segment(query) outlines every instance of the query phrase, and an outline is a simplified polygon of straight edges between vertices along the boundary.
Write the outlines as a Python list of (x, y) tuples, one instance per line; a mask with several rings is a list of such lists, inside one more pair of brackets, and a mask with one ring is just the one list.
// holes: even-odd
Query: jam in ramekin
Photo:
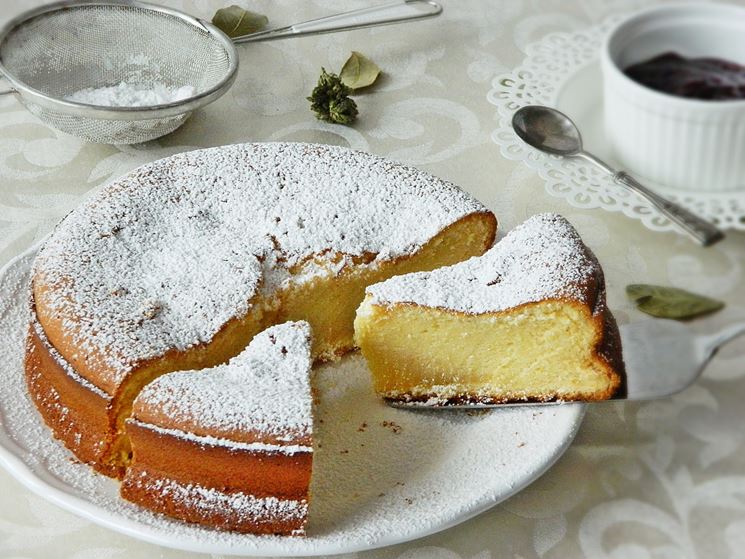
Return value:
[(623, 71), (626, 75), (641, 84), (658, 91), (681, 97), (704, 100), (736, 100), (745, 98), (745, 66), (726, 60), (715, 58), (687, 58), (673, 52), (668, 52), (628, 67)]

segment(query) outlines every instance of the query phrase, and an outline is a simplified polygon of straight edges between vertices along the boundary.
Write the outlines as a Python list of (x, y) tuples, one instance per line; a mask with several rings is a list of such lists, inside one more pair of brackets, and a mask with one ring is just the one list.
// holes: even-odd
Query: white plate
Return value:
[[(603, 132), (603, 85), (599, 61), (600, 46), (608, 31), (620, 17), (614, 16), (594, 27), (571, 33), (552, 33), (526, 47), (526, 57), (520, 66), (495, 78), (487, 98), (497, 108), (499, 125), (492, 135), (493, 141), (500, 146), (500, 153), (508, 159), (519, 160), (537, 171), (545, 183), (546, 191), (553, 196), (564, 198), (572, 206), (585, 209), (601, 208), (607, 211), (622, 212), (629, 217), (640, 220), (649, 229), (660, 231), (676, 230), (671, 222), (635, 195), (613, 183), (609, 176), (584, 160), (546, 155), (528, 146), (517, 137), (511, 126), (512, 115), (519, 107), (530, 104), (541, 104), (559, 108), (575, 120), (582, 134), (586, 149), (619, 168), (623, 168), (613, 158), (610, 147)], [(694, 212), (717, 223), (723, 229), (745, 230), (745, 190), (725, 192), (683, 192), (640, 178), (643, 183)]]
[(304, 538), (261, 537), (214, 531), (158, 517), (118, 498), (118, 484), (71, 459), (71, 454), (53, 439), (26, 394), (23, 370), (23, 353), (27, 314), (26, 306), (28, 278), (36, 246), (9, 263), (0, 273), (0, 393), (0, 463), (26, 487), (59, 506), (103, 526), (152, 543), (183, 550), (223, 554), (300, 556), (354, 552), (408, 541), (451, 527), (484, 511), (521, 490), (545, 472), (572, 442), (584, 414), (583, 404), (496, 410), (481, 414), (418, 412), (389, 408), (373, 396), (364, 359), (355, 355), (315, 370), (320, 402), (317, 415), (313, 484), (308, 536)]

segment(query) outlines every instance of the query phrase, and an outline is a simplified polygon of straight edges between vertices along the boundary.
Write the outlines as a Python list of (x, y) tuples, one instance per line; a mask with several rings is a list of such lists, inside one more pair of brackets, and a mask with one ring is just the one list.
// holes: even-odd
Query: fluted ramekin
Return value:
[(707, 101), (684, 98), (656, 91), (636, 82), (624, 74), (623, 70), (631, 65), (671, 51), (687, 57), (716, 57), (745, 65), (745, 8), (720, 4), (676, 4), (653, 8), (637, 13), (622, 21), (611, 31), (602, 48), (601, 63), (604, 82), (604, 114), (605, 128), (616, 158), (629, 170), (639, 176), (663, 185), (687, 191), (728, 191), (745, 189), (745, 100)]

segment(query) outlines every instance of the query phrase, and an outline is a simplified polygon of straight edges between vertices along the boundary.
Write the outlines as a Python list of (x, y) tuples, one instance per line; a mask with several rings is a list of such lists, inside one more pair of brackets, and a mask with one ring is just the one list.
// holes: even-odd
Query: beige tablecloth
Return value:
[[(521, 164), (502, 159), (489, 136), (495, 125), (495, 109), (485, 100), (493, 76), (520, 63), (525, 45), (551, 31), (581, 29), (615, 12), (629, 10), (644, 3), (595, 0), (568, 2), (449, 0), (442, 18), (420, 23), (240, 47), (241, 70), (233, 89), (216, 103), (196, 113), (178, 132), (149, 145), (129, 147), (90, 145), (47, 128), (25, 111), (13, 96), (0, 97), (0, 265), (42, 237), (91, 190), (145, 162), (188, 149), (247, 141), (282, 140), (321, 142), (351, 146), (410, 163), (451, 180), (475, 194), (498, 214), (503, 231), (539, 211), (558, 211), (570, 219), (597, 254), (607, 273), (610, 305), (621, 323), (639, 317), (622, 293), (629, 282), (670, 284), (718, 296), (728, 302), (730, 316), (745, 318), (745, 234), (731, 233), (724, 243), (702, 250), (678, 234), (649, 232), (637, 221), (599, 210), (581, 211), (545, 194), (541, 179)], [(551, 557), (626, 558), (745, 557), (745, 413), (745, 339), (727, 346), (709, 367), (701, 381), (674, 398), (642, 404), (609, 404), (590, 408), (574, 445), (544, 477), (515, 497), (471, 521), (423, 540), (349, 557), (468, 559)], [(49, 504), (0, 471), (0, 556), (4, 558), (71, 558), (80, 559), (188, 557), (192, 555), (149, 545), (99, 527)], [(386, 74), (374, 91), (357, 98), (361, 115), (354, 128), (324, 124), (312, 117), (306, 99), (322, 67), (338, 70), (351, 50), (362, 51), (380, 64)], [(368, 1), (240, 0), (242, 4), (266, 15), (276, 25), (372, 3)], [(207, 18), (227, 1), (168, 1), (187, 12)], [(3, 22), (33, 3), (27, 0), (2, 0), (0, 18)]]

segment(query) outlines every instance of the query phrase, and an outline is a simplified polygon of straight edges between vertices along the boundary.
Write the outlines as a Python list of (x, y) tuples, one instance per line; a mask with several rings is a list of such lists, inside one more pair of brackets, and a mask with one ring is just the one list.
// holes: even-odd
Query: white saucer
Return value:
[(585, 405), (564, 405), (541, 408), (509, 408), (471, 415), (460, 412), (419, 412), (389, 408), (373, 395), (365, 362), (358, 354), (316, 369), (319, 400), (313, 484), (308, 538), (261, 537), (213, 531), (158, 517), (119, 499), (117, 483), (72, 460), (72, 455), (54, 440), (27, 396), (23, 370), (24, 342), (27, 319), (27, 288), (31, 264), (38, 245), (12, 261), (0, 271), (0, 406), (0, 464), (29, 489), (52, 502), (95, 523), (142, 540), (181, 550), (229, 555), (270, 556), (303, 556), (354, 552), (399, 543), (422, 537), (461, 523), (513, 495), (543, 474), (572, 442), (584, 414)]
[[(511, 125), (512, 114), (523, 105), (540, 104), (556, 107), (570, 116), (579, 126), (587, 150), (620, 169), (622, 165), (615, 161), (603, 131), (603, 84), (599, 61), (600, 46), (608, 31), (619, 18), (613, 17), (594, 27), (573, 33), (553, 33), (526, 47), (526, 58), (519, 67), (494, 79), (487, 98), (497, 108), (499, 125), (492, 135), (493, 141), (500, 146), (500, 153), (508, 159), (519, 160), (536, 170), (545, 182), (546, 191), (553, 196), (564, 198), (571, 206), (586, 209), (601, 208), (607, 211), (620, 211), (629, 217), (640, 220), (649, 229), (660, 231), (676, 230), (672, 223), (630, 192), (614, 184), (608, 176), (583, 160), (546, 155), (524, 144), (513, 131)], [(686, 192), (669, 188), (637, 176), (645, 185), (703, 217), (710, 219), (723, 229), (745, 230), (745, 189), (734, 192)]]

